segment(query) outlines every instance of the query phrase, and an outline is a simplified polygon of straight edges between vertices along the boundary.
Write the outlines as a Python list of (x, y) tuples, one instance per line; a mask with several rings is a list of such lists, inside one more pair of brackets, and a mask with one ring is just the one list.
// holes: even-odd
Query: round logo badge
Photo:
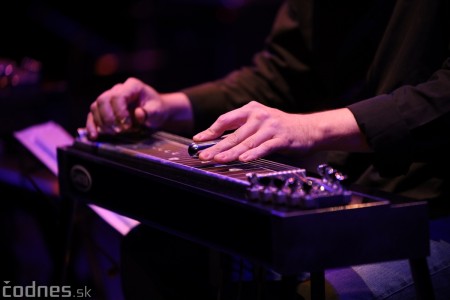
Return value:
[(73, 185), (76, 189), (82, 192), (87, 192), (91, 189), (92, 185), (92, 179), (90, 174), (86, 168), (80, 165), (75, 165), (71, 168), (70, 173), (70, 178)]

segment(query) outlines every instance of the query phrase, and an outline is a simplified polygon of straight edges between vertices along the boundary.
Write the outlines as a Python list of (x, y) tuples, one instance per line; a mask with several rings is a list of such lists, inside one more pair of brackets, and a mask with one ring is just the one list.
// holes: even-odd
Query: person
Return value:
[[(170, 93), (159, 93), (154, 87), (135, 78), (130, 78), (104, 92), (91, 104), (85, 125), (90, 137), (95, 140), (100, 133), (113, 133), (128, 131), (139, 125), (189, 136), (196, 142), (209, 141), (231, 132), (218, 143), (200, 153), (199, 159), (224, 163), (236, 160), (245, 162), (277, 153), (308, 156), (320, 153), (326, 161), (348, 175), (348, 181), (416, 199), (428, 201), (432, 225), (430, 266), (436, 298), (449, 299), (450, 236), (448, 175), (450, 142), (448, 131), (450, 124), (450, 2), (445, 0), (349, 1), (342, 2), (289, 0), (282, 2), (263, 49), (254, 55), (252, 63), (235, 70), (223, 77)], [(173, 242), (173, 238), (151, 229), (140, 228), (131, 233), (124, 247), (124, 263), (149, 282), (146, 286), (164, 299), (186, 299), (191, 291), (200, 300), (206, 278), (199, 270), (207, 268), (206, 253), (202, 248), (184, 241)], [(327, 278), (341, 299), (410, 299), (413, 295), (411, 279), (401, 272), (401, 264), (389, 263), (329, 272)], [(208, 300), (215, 295), (214, 290), (209, 290), (202, 295)], [(142, 248), (142, 240), (152, 239), (152, 246)], [(356, 282), (362, 282), (366, 290), (355, 288)], [(124, 278), (128, 285), (132, 281)]]

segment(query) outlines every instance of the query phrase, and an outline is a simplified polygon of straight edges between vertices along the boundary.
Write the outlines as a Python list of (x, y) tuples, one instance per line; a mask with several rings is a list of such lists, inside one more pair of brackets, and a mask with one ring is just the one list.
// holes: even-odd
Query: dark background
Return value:
[[(3, 105), (3, 123), (13, 123), (1, 132), (23, 127), (46, 118), (52, 118), (72, 132), (78, 127), (83, 126), (89, 105), (101, 92), (124, 80), (129, 76), (136, 76), (149, 83), (160, 91), (172, 91), (207, 80), (215, 79), (235, 68), (250, 62), (252, 54), (261, 48), (265, 37), (269, 30), (280, 0), (142, 0), (120, 1), (41, 1), (9, 1), (0, 5), (2, 24), (0, 50), (0, 59), (14, 60), (18, 71), (24, 59), (30, 58), (39, 62), (39, 88), (24, 81), (21, 86), (0, 88), (0, 100)], [(27, 102), (27, 97), (33, 113), (24, 118)], [(35, 103), (37, 98), (45, 98), (42, 103)], [(38, 110), (42, 117), (32, 116)], [(18, 112), (20, 117), (10, 117)]]

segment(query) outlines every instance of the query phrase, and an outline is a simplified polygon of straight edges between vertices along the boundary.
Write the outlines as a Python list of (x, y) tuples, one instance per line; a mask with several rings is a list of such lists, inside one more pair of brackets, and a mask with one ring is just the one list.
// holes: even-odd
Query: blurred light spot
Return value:
[(162, 57), (160, 53), (159, 52), (152, 49), (141, 49), (143, 50), (139, 50), (132, 54), (131, 59), (131, 64), (134, 70), (141, 71), (150, 71), (156, 69), (160, 67), (162, 63)]
[(106, 54), (97, 59), (97, 60), (95, 64), (95, 73), (100, 76), (106, 76), (115, 74), (118, 70), (119, 64), (119, 60), (116, 54)]

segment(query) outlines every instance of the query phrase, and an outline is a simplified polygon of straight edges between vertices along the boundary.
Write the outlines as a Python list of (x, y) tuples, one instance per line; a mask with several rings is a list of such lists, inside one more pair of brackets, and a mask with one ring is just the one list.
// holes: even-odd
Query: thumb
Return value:
[(160, 101), (155, 100), (151, 100), (146, 102), (142, 105), (136, 108), (134, 113), (136, 120), (139, 124), (143, 125), (149, 128), (156, 129), (162, 126), (162, 125), (167, 118), (167, 112), (162, 109), (162, 105)]
[(147, 118), (147, 113), (144, 109), (143, 107), (137, 107), (135, 110), (134, 115), (135, 115), (135, 119), (139, 125), (145, 125), (145, 122)]

